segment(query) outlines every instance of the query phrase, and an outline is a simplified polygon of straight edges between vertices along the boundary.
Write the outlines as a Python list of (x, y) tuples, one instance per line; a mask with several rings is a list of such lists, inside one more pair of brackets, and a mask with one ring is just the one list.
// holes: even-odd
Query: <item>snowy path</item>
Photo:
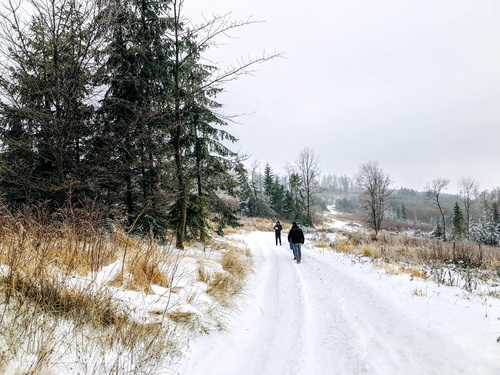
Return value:
[[(255, 232), (245, 238), (254, 255), (256, 272), (251, 287), (251, 300), (234, 320), (230, 332), (205, 336), (198, 340), (178, 370), (180, 375), (229, 374), (343, 374), (482, 374), (500, 374), (500, 345), (495, 341), (500, 328), (500, 305), (496, 299), (490, 310), (489, 318), (485, 318), (485, 306), (477, 302), (462, 299), (460, 289), (440, 287), (424, 281), (409, 281), (408, 276), (388, 276), (370, 266), (352, 262), (347, 256), (309, 247), (303, 248), (303, 263), (296, 264), (287, 245), (274, 247), (272, 233)], [(411, 292), (419, 288), (425, 292), (425, 296), (416, 296)]]

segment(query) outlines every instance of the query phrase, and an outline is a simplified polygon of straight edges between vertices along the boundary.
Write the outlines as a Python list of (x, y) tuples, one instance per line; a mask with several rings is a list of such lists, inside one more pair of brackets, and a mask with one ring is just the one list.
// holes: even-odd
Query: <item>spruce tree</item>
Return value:
[(101, 15), (109, 21), (107, 35), (109, 43), (104, 53), (105, 78), (100, 83), (107, 88), (99, 113), (99, 127), (97, 136), (94, 141), (94, 163), (100, 167), (96, 172), (98, 182), (110, 211), (115, 210), (117, 206), (123, 208), (128, 226), (147, 232), (152, 231), (156, 234), (162, 233), (164, 229), (165, 198), (161, 193), (162, 174), (166, 173), (165, 159), (164, 128), (163, 116), (159, 109), (166, 99), (163, 79), (171, 46), (165, 41), (164, 36), (168, 29), (170, 20), (167, 12), (170, 1), (160, 0), (125, 0), (110, 0)]
[(12, 8), (12, 14), (3, 14), (4, 29), (2, 37), (5, 48), (4, 64), (10, 67), (0, 81), (3, 103), (1, 107), (1, 137), (3, 146), (0, 155), (0, 188), (8, 204), (15, 206), (43, 202), (52, 210), (71, 202), (80, 204), (94, 195), (90, 173), (92, 166), (89, 162), (90, 149), (87, 144), (93, 136), (93, 113), (92, 98), (96, 94), (95, 79), (98, 69), (96, 58), (100, 44), (99, 24), (95, 14), (95, 4), (76, 1), (51, 0), (47, 3), (35, 0), (29, 13), (20, 15), (20, 8)]
[(266, 164), (264, 170), (264, 179), (263, 183), (264, 187), (264, 193), (269, 202), (271, 203), (274, 190), (274, 177), (272, 169), (268, 162)]
[(278, 176), (275, 176), (273, 184), (271, 199), (271, 207), (278, 216), (282, 216), (284, 212), (285, 187), (279, 182), (279, 180)]
[(453, 222), (452, 235), (453, 239), (458, 240), (462, 240), (465, 236), (465, 223), (462, 211), (457, 201), (454, 206), (453, 215)]
[(407, 220), (406, 209), (404, 204), (402, 202), (401, 209), (401, 218), (404, 222), (405, 221)]

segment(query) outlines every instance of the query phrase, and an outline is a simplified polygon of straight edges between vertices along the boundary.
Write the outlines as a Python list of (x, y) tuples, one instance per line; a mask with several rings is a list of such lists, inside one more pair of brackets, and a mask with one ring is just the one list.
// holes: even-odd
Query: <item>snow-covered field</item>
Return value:
[(239, 312), (230, 317), (230, 328), (228, 332), (208, 334), (196, 340), (177, 366), (165, 373), (182, 375), (229, 374), (291, 374), (385, 374), (471, 374), (492, 375), (500, 372), (500, 300), (467, 292), (457, 287), (440, 286), (432, 282), (403, 275), (388, 275), (369, 261), (314, 247), (306, 238), (301, 264), (295, 263), (287, 244), (275, 246), (273, 232), (253, 232), (236, 236), (239, 240), (243, 240), (252, 251), (255, 267), (245, 300), (241, 304)]

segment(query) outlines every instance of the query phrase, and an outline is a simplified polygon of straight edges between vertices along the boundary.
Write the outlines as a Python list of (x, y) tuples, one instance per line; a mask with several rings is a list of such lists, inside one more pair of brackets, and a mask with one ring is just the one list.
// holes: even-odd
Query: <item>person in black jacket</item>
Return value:
[(275, 233), (276, 246), (277, 244), (278, 246), (278, 241), (280, 246), (281, 246), (281, 237), (282, 225), (281, 225), (279, 220), (277, 220), (274, 227)]
[(294, 255), (294, 260), (296, 260), (298, 264), (299, 263), (301, 262), (301, 246), (304, 242), (304, 235), (302, 229), (298, 226), (296, 222), (292, 222), (292, 227), (290, 230), (288, 234), (288, 242), (292, 243)]

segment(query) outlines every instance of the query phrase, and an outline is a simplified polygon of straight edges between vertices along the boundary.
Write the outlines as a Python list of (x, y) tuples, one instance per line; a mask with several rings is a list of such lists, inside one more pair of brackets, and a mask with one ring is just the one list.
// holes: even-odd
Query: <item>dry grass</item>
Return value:
[(215, 273), (209, 277), (207, 293), (215, 298), (225, 306), (231, 307), (237, 297), (243, 292), (247, 277), (252, 268), (252, 261), (250, 251), (231, 246), (226, 246), (229, 248), (223, 252), (220, 261), (223, 271)]
[(197, 313), (192, 312), (179, 310), (175, 310), (175, 311), (170, 312), (167, 314), (170, 320), (174, 322), (184, 324), (188, 324), (198, 317)]
[(413, 296), (419, 296), (421, 297), (426, 295), (426, 294), (423, 290), (422, 288), (415, 288), (412, 293)]
[(427, 273), (423, 270), (419, 268), (414, 267), (410, 267), (410, 268), (406, 270), (406, 272), (413, 276), (421, 279), (427, 279)]
[[(0, 216), (0, 263), (3, 267), (0, 276), (0, 295), (2, 299), (0, 306), (0, 372), (39, 374), (52, 373), (51, 366), (60, 361), (63, 353), (74, 355), (73, 362), (80, 374), (111, 373), (155, 373), (158, 365), (179, 351), (171, 339), (171, 329), (161, 323), (134, 320), (124, 304), (115, 300), (105, 287), (98, 285), (95, 278), (102, 269), (113, 262), (123, 261), (122, 283), (140, 290), (149, 291), (152, 284), (168, 286), (169, 281), (166, 274), (175, 264), (168, 251), (162, 250), (155, 242), (136, 239), (116, 230), (112, 236), (96, 227), (93, 216), (78, 212), (78, 216), (71, 216), (66, 213), (60, 215), (65, 217), (59, 220), (41, 215), (12, 217), (8, 215)], [(68, 282), (68, 280), (87, 280), (87, 282)]]
[(121, 271), (116, 275), (110, 284), (133, 290), (143, 291), (147, 293), (152, 293), (151, 286), (158, 285), (169, 288), (171, 284), (166, 274), (169, 265), (173, 263), (173, 258), (168, 248), (160, 248), (157, 242), (152, 239), (146, 241), (139, 239), (129, 239), (126, 242), (122, 239), (127, 236), (119, 230), (117, 237), (120, 243), (127, 245), (121, 251), (122, 267)]
[(200, 281), (208, 284), (210, 281), (210, 275), (206, 268), (203, 264), (199, 262), (198, 267), (198, 281)]
[(94, 292), (87, 290), (81, 290), (75, 286), (71, 288), (54, 279), (47, 279), (35, 280), (22, 275), (21, 272), (10, 273), (7, 277), (0, 278), (0, 287), (6, 299), (7, 304), (13, 298), (17, 304), (27, 304), (32, 306), (38, 311), (55, 316), (59, 316), (67, 319), (71, 319), (82, 324), (90, 324), (98, 328), (113, 325), (123, 325), (123, 322), (127, 320), (126, 316), (118, 312), (113, 305), (111, 297), (102, 291)]
[[(263, 218), (253, 218), (243, 217), (240, 221), (242, 225), (239, 229), (239, 231), (247, 231), (245, 232), (254, 231), (272, 231), (274, 224), (274, 220)], [(284, 222), (282, 222), (283, 228), (287, 227), (287, 224)]]
[(481, 268), (493, 270), (497, 270), (500, 263), (500, 250), (497, 248), (483, 246), (470, 242), (463, 242), (459, 243), (449, 242), (444, 242), (439, 240), (417, 237), (411, 237), (407, 235), (397, 235), (386, 233), (381, 234), (375, 239), (370, 233), (356, 232), (342, 232), (344, 239), (339, 241), (335, 245), (335, 250), (363, 255), (365, 253), (375, 257), (379, 257), (391, 261), (416, 263), (432, 261), (436, 262), (451, 263), (476, 268)]
[(406, 234), (400, 235), (386, 232), (382, 232), (376, 237), (372, 234), (361, 231), (351, 232), (339, 231), (340, 238), (331, 246), (334, 250), (350, 254), (372, 258), (378, 260), (375, 265), (382, 268), (389, 274), (399, 274), (403, 273), (423, 279), (431, 278), (439, 283), (462, 287), (467, 290), (474, 290), (478, 285), (480, 281), (491, 280), (500, 280), (500, 249), (493, 247), (489, 247), (470, 242), (444, 242), (439, 240), (420, 237), (412, 237)]
[[(180, 354), (180, 348), (190, 336), (216, 329), (227, 329), (227, 308), (233, 308), (238, 297), (243, 293), (252, 265), (251, 252), (240, 243), (228, 243), (220, 238), (203, 245), (193, 244), (194, 251), (178, 251), (169, 246), (159, 246), (153, 239), (135, 238), (116, 228), (112, 232), (102, 230), (97, 226), (95, 216), (76, 211), (58, 213), (56, 218), (40, 213), (15, 217), (0, 214), (0, 369), (0, 373), (47, 374), (65, 372), (55, 367), (62, 362), (80, 374), (156, 374), (159, 367)], [(137, 307), (130, 308), (121, 293), (137, 290), (137, 297), (148, 299), (153, 290), (163, 290), (155, 298), (155, 304), (162, 298), (164, 302), (151, 306), (151, 311), (138, 312), (144, 314), (136, 319)], [(191, 292), (188, 287), (197, 280), (206, 283), (207, 292), (214, 300), (207, 304), (206, 298), (199, 299), (197, 292)], [(269, 220), (252, 220), (250, 226), (253, 230), (273, 228)], [(179, 307), (178, 303), (188, 303), (208, 315), (202, 321), (197, 314)], [(113, 287), (122, 288), (117, 295)], [(154, 284), (168, 289), (153, 288)]]
[(13, 218), (6, 221), (4, 217), (3, 229), (0, 235), (0, 242), (2, 246), (0, 253), (0, 263), (8, 265), (11, 269), (21, 269), (28, 274), (36, 276), (44, 272), (49, 274), (61, 272), (66, 275), (76, 274), (85, 274), (97, 270), (110, 263), (116, 259), (116, 249), (109, 246), (104, 233), (96, 230), (92, 231), (88, 228), (83, 229), (88, 235), (83, 237), (79, 234), (79, 230), (67, 224), (48, 226), (30, 222), (23, 224)]

